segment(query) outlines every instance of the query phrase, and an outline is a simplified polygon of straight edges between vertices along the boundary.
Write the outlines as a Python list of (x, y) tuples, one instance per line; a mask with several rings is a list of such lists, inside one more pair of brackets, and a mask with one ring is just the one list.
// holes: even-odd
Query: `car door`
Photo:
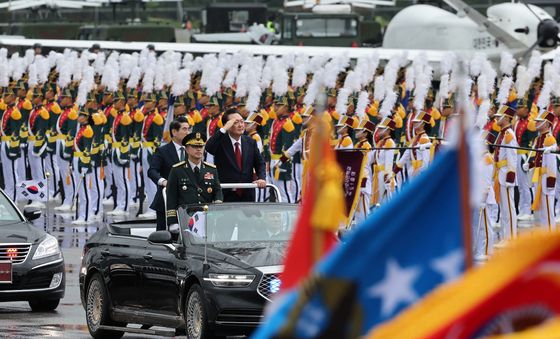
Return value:
[(155, 244), (147, 242), (146, 246), (143, 253), (142, 282), (142, 293), (143, 303), (148, 309), (170, 315), (177, 315), (179, 310), (178, 306), (179, 298), (179, 282), (177, 275), (178, 250), (176, 249), (176, 245), (166, 244)]
[(113, 306), (138, 307), (142, 306), (140, 302), (141, 274), (142, 254), (145, 246), (146, 240), (141, 238), (109, 235), (106, 243), (102, 245), (100, 250), (105, 262), (105, 267), (108, 278), (107, 288), (113, 304)]

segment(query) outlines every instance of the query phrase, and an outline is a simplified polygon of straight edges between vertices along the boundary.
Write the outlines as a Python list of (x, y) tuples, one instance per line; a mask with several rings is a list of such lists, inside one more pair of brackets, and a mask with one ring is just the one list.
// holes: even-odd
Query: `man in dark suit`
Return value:
[(158, 148), (154, 154), (150, 163), (150, 167), (148, 171), (148, 176), (157, 186), (157, 191), (153, 201), (149, 207), (156, 211), (157, 225), (157, 230), (166, 230), (166, 222), (165, 205), (162, 192), (163, 188), (167, 186), (167, 178), (172, 167), (177, 163), (186, 159), (186, 152), (182, 144), (184, 137), (189, 133), (190, 127), (185, 117), (179, 117), (170, 123), (171, 142)]
[[(251, 137), (244, 135), (245, 128), (244, 124), (244, 120), (235, 108), (232, 108), (223, 113), (222, 120), (223, 127), (218, 131), (206, 142), (206, 151), (214, 156), (214, 163), (217, 167), (220, 183), (256, 183), (259, 188), (266, 188), (265, 173), (265, 162), (258, 149), (256, 142)], [(224, 201), (229, 202), (247, 201), (251, 202), (255, 201), (255, 189), (249, 189), (227, 190), (223, 189)]]

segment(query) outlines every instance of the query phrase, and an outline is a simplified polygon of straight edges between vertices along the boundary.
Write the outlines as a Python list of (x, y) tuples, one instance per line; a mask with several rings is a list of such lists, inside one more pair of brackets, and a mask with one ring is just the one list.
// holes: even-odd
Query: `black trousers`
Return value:
[(167, 230), (166, 225), (166, 215), (164, 212), (156, 211), (156, 217), (157, 225), (156, 230), (158, 231), (163, 230)]

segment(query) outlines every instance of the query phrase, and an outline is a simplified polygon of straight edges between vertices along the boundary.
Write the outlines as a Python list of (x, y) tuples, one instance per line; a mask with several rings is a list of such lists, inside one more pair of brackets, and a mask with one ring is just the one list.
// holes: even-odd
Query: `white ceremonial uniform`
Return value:
[[(515, 149), (508, 148), (496, 147), (494, 154), (494, 185), (496, 196), (498, 200), (500, 212), (500, 219), (501, 233), (505, 239), (511, 239), (517, 237), (517, 218), (514, 199), (514, 188), (517, 183), (516, 179), (517, 157), (517, 153)], [(500, 132), (496, 140), (496, 144), (509, 146), (518, 147), (514, 132), (511, 127), (507, 127)]]

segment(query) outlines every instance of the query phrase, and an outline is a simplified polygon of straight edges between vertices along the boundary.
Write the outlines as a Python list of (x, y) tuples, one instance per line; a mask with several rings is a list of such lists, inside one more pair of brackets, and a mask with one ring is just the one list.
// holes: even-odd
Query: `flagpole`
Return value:
[[(309, 190), (314, 192), (312, 194), (314, 200), (317, 200), (316, 170), (319, 159), (323, 159), (323, 147), (322, 142), (316, 142), (318, 141), (322, 141), (325, 136), (324, 133), (326, 133), (323, 122), (322, 117), (326, 110), (326, 101), (327, 101), (325, 89), (322, 88), (319, 95), (316, 100), (316, 110), (318, 114), (318, 117), (315, 122), (318, 125), (314, 128), (315, 134), (313, 138), (315, 141), (312, 146), (315, 148), (313, 151), (314, 158), (310, 159), (312, 162), (309, 167), (311, 180), (307, 182), (314, 186)], [(312, 239), (312, 252), (313, 266), (319, 261), (322, 256), (324, 247), (322, 233), (323, 231), (313, 226), (312, 231), (313, 232)]]
[(460, 91), (461, 99), (459, 107), (463, 114), (460, 114), (459, 136), (458, 149), (458, 154), (460, 189), (460, 205), (462, 214), (463, 228), (463, 235), (465, 259), (465, 268), (470, 269), (473, 265), (472, 235), (471, 230), (470, 185), (470, 171), (469, 156), (466, 141), (467, 116), (469, 93), (466, 92), (466, 87), (467, 81), (465, 69), (466, 65), (462, 62), (460, 66), (460, 78), (464, 85)]
[(46, 207), (45, 212), (45, 221), (44, 226), (46, 231), (49, 231), (50, 229), (50, 224), (49, 220), (50, 215), (49, 210), (50, 190), (49, 179), (51, 175), (51, 173), (47, 171), (48, 172), (45, 172), (46, 181), (47, 193)]

